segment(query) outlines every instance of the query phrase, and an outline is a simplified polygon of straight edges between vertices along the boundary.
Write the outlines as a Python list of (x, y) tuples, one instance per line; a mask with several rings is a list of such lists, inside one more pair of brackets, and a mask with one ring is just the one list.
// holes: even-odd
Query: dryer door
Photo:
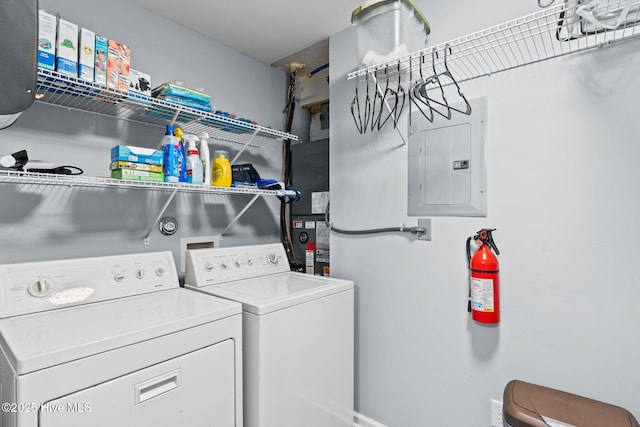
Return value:
[(235, 401), (234, 340), (228, 340), (176, 358), (43, 404), (40, 413), (40, 427), (110, 427), (117, 426), (156, 427), (195, 426), (236, 427), (235, 406), (242, 403)]

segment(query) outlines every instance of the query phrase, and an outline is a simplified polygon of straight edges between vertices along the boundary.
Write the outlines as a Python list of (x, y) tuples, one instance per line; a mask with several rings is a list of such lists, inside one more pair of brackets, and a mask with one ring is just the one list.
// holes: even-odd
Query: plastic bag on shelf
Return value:
[(565, 0), (565, 7), (559, 16), (556, 34), (557, 39), (561, 41), (568, 41), (591, 34), (616, 30), (640, 24), (640, 2), (632, 0)]

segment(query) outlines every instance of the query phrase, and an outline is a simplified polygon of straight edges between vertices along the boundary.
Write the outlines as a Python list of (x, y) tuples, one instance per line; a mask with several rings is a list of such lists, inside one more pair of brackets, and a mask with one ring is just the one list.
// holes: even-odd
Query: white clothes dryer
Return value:
[(187, 251), (184, 287), (242, 303), (243, 308), (244, 372), (244, 419), (246, 427), (349, 427), (353, 426), (354, 360), (354, 287), (352, 281), (304, 274), (290, 271), (284, 247), (280, 244), (261, 245), (193, 250)]
[(242, 393), (241, 305), (230, 301), (196, 293), (180, 288), (172, 252), (153, 253), (4, 265), (0, 265), (0, 364), (1, 427), (77, 427), (148, 426), (239, 427), (243, 426)]

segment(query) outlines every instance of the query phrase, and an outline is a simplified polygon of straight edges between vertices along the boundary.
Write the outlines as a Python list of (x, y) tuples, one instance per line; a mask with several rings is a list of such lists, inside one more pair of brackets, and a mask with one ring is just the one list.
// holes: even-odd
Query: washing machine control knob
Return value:
[(253, 259), (249, 258), (247, 261), (247, 265), (250, 266), (254, 265), (253, 264)]
[(126, 277), (125, 274), (121, 273), (118, 273), (114, 275), (114, 279), (116, 282), (120, 282), (124, 281), (125, 277)]
[(145, 271), (141, 269), (136, 271), (135, 275), (137, 279), (143, 279), (145, 275)]
[(278, 259), (277, 254), (273, 253), (271, 253), (267, 255), (267, 259), (269, 263), (273, 265), (277, 265), (278, 263)]
[(226, 270), (228, 268), (227, 264), (223, 263), (222, 264), (221, 262), (220, 267), (222, 270)]
[(214, 270), (214, 266), (210, 263), (206, 263), (208, 264), (205, 264), (204, 269), (206, 272), (212, 272)]
[(234, 264), (234, 265), (236, 268), (240, 268), (241, 266), (241, 265), (239, 261), (235, 261)]
[(155, 270), (155, 275), (160, 277), (164, 275), (165, 273), (165, 269), (162, 267), (160, 267)]
[(31, 295), (38, 298), (48, 296), (51, 292), (53, 288), (53, 283), (50, 279), (46, 278), (39, 278), (29, 286), (28, 290)]

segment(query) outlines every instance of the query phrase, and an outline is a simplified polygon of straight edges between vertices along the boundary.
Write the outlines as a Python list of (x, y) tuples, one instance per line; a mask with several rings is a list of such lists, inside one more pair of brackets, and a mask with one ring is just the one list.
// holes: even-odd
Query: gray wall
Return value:
[[(488, 97), (488, 214), (486, 218), (432, 218), (432, 242), (416, 241), (400, 235), (353, 236), (331, 235), (332, 275), (353, 279), (357, 287), (357, 410), (392, 427), (439, 426), (490, 427), (490, 398), (502, 399), (503, 387), (515, 378), (554, 387), (626, 407), (639, 418), (640, 356), (637, 327), (640, 322), (637, 251), (640, 174), (636, 159), (640, 156), (637, 100), (640, 95), (640, 40), (636, 40), (593, 52), (557, 59), (466, 82), (461, 86), (468, 98)], [(358, 135), (349, 112), (355, 82), (345, 76), (359, 66), (355, 30), (349, 29), (331, 37), (331, 145), (330, 149), (331, 221), (339, 228), (365, 228), (416, 224), (416, 218), (407, 216), (407, 155), (397, 134), (389, 126), (377, 134)], [(473, 323), (466, 311), (468, 275), (464, 245), (467, 237), (483, 227), (497, 228), (494, 236), (500, 251), (502, 319), (500, 326), (488, 327)], [(458, 0), (416, 1), (433, 25), (430, 46), (536, 11), (536, 2), (495, 1), (490, 4)], [(406, 136), (406, 114), (400, 126)]]
[[(148, 247), (143, 244), (143, 238), (168, 196), (168, 192), (114, 189), (95, 189), (3, 184), (0, 188), (0, 263), (163, 250), (171, 250), (179, 258), (180, 238), (219, 234), (252, 196), (234, 196), (178, 194), (165, 214), (178, 218), (180, 227), (176, 235), (166, 238), (154, 227)], [(152, 87), (174, 79), (193, 87), (201, 87), (210, 94), (216, 107), (258, 121), (261, 125), (283, 130), (283, 109), (286, 102), (287, 76), (283, 71), (248, 57), (146, 10), (129, 0), (114, 0), (105, 2), (73, 0), (40, 0), (41, 8), (110, 38), (129, 44), (132, 51), (131, 67), (152, 74)], [(31, 159), (51, 161), (58, 165), (79, 165), (89, 176), (107, 176), (111, 148), (118, 144), (155, 147), (164, 133), (162, 128), (129, 123), (99, 116), (36, 103), (12, 127), (0, 132), (0, 152), (5, 154), (26, 148)], [(274, 198), (260, 199), (226, 234), (223, 245), (279, 241), (279, 202)], [(239, 162), (252, 162), (264, 178), (279, 178), (281, 173), (281, 142), (261, 138), (259, 148), (251, 148), (241, 156)], [(308, 116), (304, 110), (298, 110), (293, 133), (306, 137)], [(232, 158), (240, 145), (211, 140), (211, 155), (216, 148), (228, 149)]]

